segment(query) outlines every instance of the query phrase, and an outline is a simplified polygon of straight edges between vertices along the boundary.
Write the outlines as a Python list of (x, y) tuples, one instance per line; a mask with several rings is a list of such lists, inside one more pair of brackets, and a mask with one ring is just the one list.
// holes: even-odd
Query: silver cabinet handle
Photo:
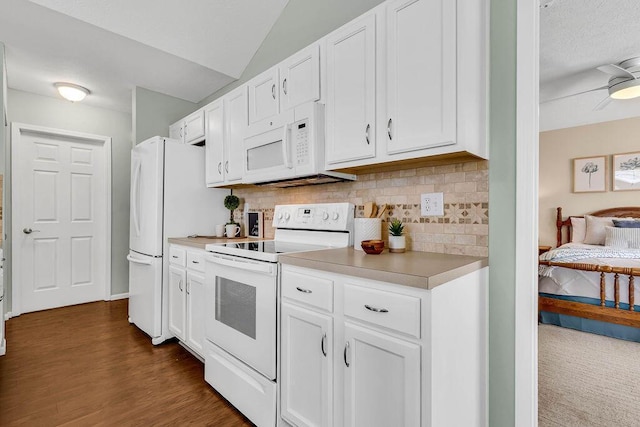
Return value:
[(272, 96), (274, 100), (276, 99), (276, 95), (275, 90), (276, 90), (276, 86), (274, 83), (272, 86)]
[(195, 264), (199, 264), (199, 261), (192, 260), (192, 263)]
[(392, 134), (392, 120), (391, 117), (388, 121), (387, 131), (388, 133), (389, 140), (391, 140), (393, 139)]
[(186, 284), (186, 293), (189, 295), (190, 294), (189, 289), (189, 281), (187, 281)]
[(310, 290), (298, 287), (295, 288), (300, 292), (304, 293), (308, 293), (309, 294), (313, 292)]
[(183, 134), (183, 127), (180, 127), (179, 132), (180, 137), (182, 138)]
[(388, 313), (388, 310), (384, 308), (378, 308), (370, 306), (365, 304), (364, 307), (369, 310), (373, 312), (380, 313)]
[(324, 357), (328, 356), (326, 350), (325, 345), (327, 337), (326, 333), (324, 333), (321, 340), (321, 350)]
[(344, 362), (347, 368), (348, 367), (350, 366), (350, 365), (347, 360), (347, 352), (349, 348), (350, 345), (348, 341), (347, 341), (345, 345), (343, 356), (344, 356)]
[(365, 136), (367, 144), (370, 145), (369, 132), (370, 134), (370, 124), (367, 124), (365, 132)]
[(218, 171), (220, 175), (222, 172), (221, 168), (222, 166), (222, 162), (219, 162), (218, 167)]
[(172, 254), (172, 258), (177, 259), (178, 257), (179, 256), (173, 255)]
[(184, 128), (184, 134), (186, 138), (188, 134), (187, 123), (185, 123)]
[(229, 161), (226, 161), (225, 164), (225, 169), (226, 173), (229, 173)]
[(183, 289), (182, 284), (184, 282), (181, 280), (179, 280), (179, 285), (178, 283), (179, 287), (179, 289), (182, 293)]
[(23, 231), (24, 234), (30, 234), (34, 232), (40, 232), (40, 230), (33, 230), (30, 228), (24, 228)]
[(287, 92), (287, 80), (286, 77), (283, 81), (282, 85), (283, 91), (286, 96)]

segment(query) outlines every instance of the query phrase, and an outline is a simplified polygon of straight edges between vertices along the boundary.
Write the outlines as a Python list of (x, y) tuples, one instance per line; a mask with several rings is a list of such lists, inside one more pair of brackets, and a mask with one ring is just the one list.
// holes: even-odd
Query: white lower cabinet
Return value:
[[(281, 279), (282, 292), (280, 350), (280, 414), (283, 425), (304, 426), (393, 427), (486, 426), (486, 369), (487, 359), (486, 296), (488, 268), (478, 270), (429, 290), (415, 288), (283, 264)], [(326, 304), (326, 295), (332, 296), (332, 303)]]
[(204, 358), (205, 354), (204, 345), (204, 321), (204, 267), (203, 258), (206, 251), (198, 249), (184, 247), (177, 245), (170, 245), (169, 276), (169, 330), (195, 353)]

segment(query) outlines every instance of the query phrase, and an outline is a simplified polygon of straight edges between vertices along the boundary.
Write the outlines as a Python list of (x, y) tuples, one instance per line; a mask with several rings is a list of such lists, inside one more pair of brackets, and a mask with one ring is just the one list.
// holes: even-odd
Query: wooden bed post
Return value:
[(606, 292), (605, 273), (601, 271), (600, 276), (600, 305), (605, 308), (606, 302)]
[(629, 279), (629, 309), (630, 311), (634, 311), (635, 300), (635, 296), (634, 294), (635, 290), (634, 283), (634, 276), (630, 274)]
[[(562, 244), (562, 228), (563, 224), (562, 215), (562, 208), (558, 206), (557, 211), (556, 223), (557, 229), (557, 242), (556, 247), (560, 247)], [(567, 237), (570, 238), (570, 236)]]

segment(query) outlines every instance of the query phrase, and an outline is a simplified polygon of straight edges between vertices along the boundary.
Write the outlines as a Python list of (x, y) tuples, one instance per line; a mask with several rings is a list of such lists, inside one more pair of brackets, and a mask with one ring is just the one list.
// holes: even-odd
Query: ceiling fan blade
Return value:
[(605, 98), (596, 105), (593, 109), (595, 111), (599, 111), (604, 109), (612, 100), (612, 98), (608, 96)]
[(615, 77), (626, 78), (631, 78), (636, 79), (635, 75), (629, 71), (617, 65), (613, 64), (608, 64), (601, 66), (597, 67), (598, 70), (607, 74), (611, 75)]
[(541, 104), (550, 102), (567, 98), (583, 94), (597, 91), (601, 90), (608, 89), (608, 86), (602, 86), (600, 87), (575, 93), (554, 98), (547, 99), (540, 101)]

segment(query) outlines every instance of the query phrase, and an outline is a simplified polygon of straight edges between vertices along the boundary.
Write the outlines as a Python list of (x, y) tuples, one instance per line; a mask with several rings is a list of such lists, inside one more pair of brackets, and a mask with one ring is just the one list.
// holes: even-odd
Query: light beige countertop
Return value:
[(350, 248), (344, 248), (286, 254), (279, 257), (280, 263), (353, 276), (423, 289), (432, 289), (440, 285), (482, 268), (488, 266), (488, 258), (412, 251), (401, 253), (390, 253), (386, 250), (378, 255), (371, 255)]
[(207, 244), (218, 243), (227, 243), (231, 242), (235, 243), (256, 240), (244, 237), (229, 239), (225, 237), (205, 236), (199, 236), (197, 237), (188, 237), (168, 238), (168, 243), (192, 247), (204, 250)]

